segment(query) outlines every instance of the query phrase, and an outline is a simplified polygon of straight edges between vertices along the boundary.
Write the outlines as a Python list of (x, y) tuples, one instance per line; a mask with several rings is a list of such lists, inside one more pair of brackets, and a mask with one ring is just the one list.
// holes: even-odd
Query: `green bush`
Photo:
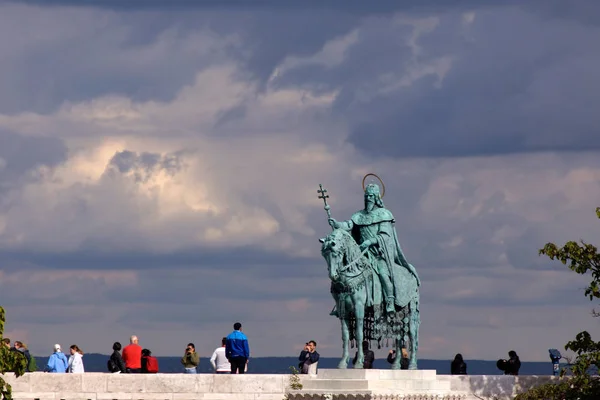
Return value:
[(17, 377), (18, 377), (24, 374), (26, 367), (26, 360), (24, 356), (8, 349), (5, 345), (1, 343), (3, 336), (5, 321), (5, 312), (4, 308), (0, 306), (0, 400), (12, 400), (11, 387), (1, 376), (6, 372), (14, 372)]

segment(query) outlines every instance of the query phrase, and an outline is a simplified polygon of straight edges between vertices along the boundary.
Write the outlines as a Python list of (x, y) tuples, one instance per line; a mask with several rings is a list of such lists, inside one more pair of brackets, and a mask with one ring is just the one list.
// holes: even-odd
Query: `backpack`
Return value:
[(152, 356), (147, 356), (146, 359), (146, 369), (148, 373), (158, 373), (159, 367), (157, 358)]
[(29, 372), (33, 372), (37, 371), (37, 366), (36, 361), (34, 357), (30, 355), (29, 364), (28, 362), (28, 367), (27, 367)]
[(108, 371), (112, 373), (113, 373), (120, 369), (119, 368), (116, 364), (112, 358), (109, 358), (108, 362), (107, 360), (107, 365)]

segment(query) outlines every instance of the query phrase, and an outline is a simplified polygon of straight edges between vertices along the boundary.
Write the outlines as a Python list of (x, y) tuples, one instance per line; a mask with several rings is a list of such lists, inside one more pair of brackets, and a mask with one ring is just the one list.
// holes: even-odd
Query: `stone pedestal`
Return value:
[(289, 400), (304, 400), (375, 399), (434, 400), (456, 400), (468, 398), (468, 393), (452, 390), (450, 380), (438, 378), (435, 370), (384, 370), (336, 369), (320, 369), (317, 375), (303, 380), (303, 388), (299, 390), (293, 390), (289, 392)]

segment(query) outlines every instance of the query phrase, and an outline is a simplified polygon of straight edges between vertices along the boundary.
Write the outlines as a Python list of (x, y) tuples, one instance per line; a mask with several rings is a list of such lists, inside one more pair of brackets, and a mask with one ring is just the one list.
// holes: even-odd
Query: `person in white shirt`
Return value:
[(84, 373), (84, 366), (82, 358), (83, 356), (83, 351), (76, 345), (71, 345), (70, 350), (71, 356), (69, 357), (68, 364), (68, 368), (67, 373)]
[(226, 343), (226, 339), (225, 336), (222, 340), (222, 346), (216, 349), (210, 359), (210, 363), (217, 374), (231, 374), (231, 366), (229, 362), (226, 357), (225, 349)]

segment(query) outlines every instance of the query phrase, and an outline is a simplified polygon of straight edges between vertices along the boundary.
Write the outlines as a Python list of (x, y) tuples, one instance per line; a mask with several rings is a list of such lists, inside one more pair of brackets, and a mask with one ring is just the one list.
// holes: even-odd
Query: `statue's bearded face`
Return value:
[(376, 203), (379, 198), (379, 194), (378, 187), (373, 185), (369, 185), (365, 191), (364, 196), (365, 209), (369, 211), (372, 210)]
[(365, 208), (369, 210), (371, 210), (375, 204), (375, 195), (372, 193), (370, 193), (366, 192), (364, 196)]

